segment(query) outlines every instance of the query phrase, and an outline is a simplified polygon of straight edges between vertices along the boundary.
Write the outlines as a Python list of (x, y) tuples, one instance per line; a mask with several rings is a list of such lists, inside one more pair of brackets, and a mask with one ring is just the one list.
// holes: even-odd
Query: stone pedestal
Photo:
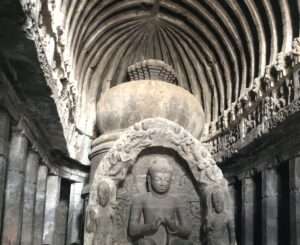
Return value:
[(263, 171), (262, 174), (262, 244), (267, 245), (278, 245), (278, 199), (279, 181), (279, 177), (276, 169), (271, 168)]
[(43, 230), (44, 220), (44, 215), (46, 196), (46, 185), (47, 181), (48, 169), (46, 166), (40, 166), (38, 171), (37, 184), (35, 201), (34, 220), (34, 232), (33, 245), (41, 245), (42, 243)]
[(49, 175), (47, 179), (46, 204), (45, 207), (44, 232), (43, 230), (43, 244), (55, 245), (55, 234), (57, 210), (59, 204), (60, 192), (61, 178), (58, 176)]
[(22, 228), (21, 244), (24, 245), (32, 245), (33, 243), (33, 231), (34, 215), (35, 199), (36, 187), (37, 175), (39, 160), (39, 156), (36, 152), (32, 151), (30, 151), (27, 158), (27, 164), (25, 174), (24, 197), (23, 207)]
[(83, 200), (81, 196), (83, 187), (83, 183), (72, 183), (71, 186), (69, 207), (68, 222), (67, 243), (68, 244), (72, 244), (77, 245), (81, 244), (82, 239), (81, 234), (82, 227), (83, 223), (83, 218), (82, 214), (83, 208)]
[[(1, 109), (0, 110), (0, 220), (2, 221), (4, 215), (3, 212), (4, 205), (5, 189), (6, 182), (7, 166), (9, 140), (10, 128), (10, 120), (9, 116), (7, 112)], [(0, 238), (1, 236), (2, 226), (2, 222), (0, 222)]]
[(242, 187), (241, 185), (242, 193), (242, 205), (241, 209), (242, 215), (242, 228), (241, 233), (242, 233), (241, 237), (242, 245), (254, 245), (254, 239), (255, 241), (254, 232), (254, 225), (255, 209), (254, 211), (255, 205), (255, 194), (256, 188), (254, 180), (252, 177), (245, 177), (242, 181)]
[(21, 233), (22, 211), (23, 198), (24, 178), (24, 174), (26, 163), (27, 154), (28, 142), (24, 135), (20, 131), (16, 132), (13, 132), (12, 140), (10, 145), (9, 160), (6, 189), (5, 201), (4, 214), (3, 224), (2, 245), (17, 245), (20, 243)]
[(289, 168), (290, 182), (290, 232), (290, 245), (296, 245), (300, 244), (300, 157), (298, 157), (288, 163), (290, 164)]

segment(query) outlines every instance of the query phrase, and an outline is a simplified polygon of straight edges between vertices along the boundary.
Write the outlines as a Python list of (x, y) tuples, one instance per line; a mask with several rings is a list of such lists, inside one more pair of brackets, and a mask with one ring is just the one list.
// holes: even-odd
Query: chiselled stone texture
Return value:
[[(146, 195), (141, 199), (136, 199), (142, 203), (145, 210), (153, 214), (144, 219), (144, 225), (140, 233), (147, 240), (147, 235), (155, 235), (151, 238), (157, 244), (167, 241), (169, 237), (174, 244), (182, 242), (190, 244), (189, 236), (192, 232), (191, 238), (193, 242), (199, 242), (199, 231), (203, 231), (201, 241), (219, 242), (223, 241), (226, 244), (233, 244), (235, 240), (235, 235), (228, 189), (227, 182), (224, 178), (222, 173), (206, 148), (186, 130), (177, 124), (168, 120), (160, 118), (149, 118), (135, 124), (127, 129), (114, 144), (104, 157), (98, 166), (90, 190), (89, 206), (86, 211), (87, 219), (86, 223), (85, 244), (98, 244), (101, 240), (105, 244), (121, 243), (130, 244), (136, 239), (137, 231), (134, 227), (138, 227), (139, 219), (133, 218), (132, 224), (133, 228), (127, 235), (127, 227), (129, 219), (129, 211), (131, 203), (135, 200), (134, 194)], [(159, 177), (153, 173), (152, 177), (142, 173), (150, 173), (152, 167), (156, 160), (162, 163), (166, 149), (173, 151), (181, 157), (182, 161), (174, 160), (172, 166), (180, 169), (179, 175), (171, 186), (169, 175), (168, 182), (170, 194), (161, 197), (160, 205), (155, 208), (152, 206), (151, 195), (161, 194), (166, 191), (167, 176), (170, 171), (164, 172), (163, 168), (169, 168), (169, 163), (164, 163), (163, 167), (156, 173), (162, 173), (160, 185), (153, 176)], [(176, 211), (179, 219), (177, 224), (172, 223), (173, 211), (181, 208), (189, 209), (191, 217), (184, 215), (180, 218), (180, 211)], [(191, 184), (185, 192), (190, 192), (192, 199), (181, 198), (180, 189), (187, 183)], [(193, 224), (193, 231), (186, 227), (184, 219)], [(141, 155), (149, 149), (149, 156), (142, 161)], [(157, 194), (151, 193), (150, 177)], [(183, 203), (166, 204), (173, 198)], [(151, 217), (157, 211), (156, 215), (161, 218), (154, 222)], [(200, 199), (203, 205), (199, 212)], [(141, 206), (132, 204), (133, 209)], [(139, 171), (134, 168), (140, 164)], [(156, 229), (162, 224), (162, 230)], [(147, 208), (147, 204), (153, 207)]]
[(275, 64), (280, 78), (284, 73), (281, 60), (276, 61), (277, 54), (285, 54), (291, 50), (293, 38), (299, 37), (298, 21), (299, 17), (299, 3), (295, 1), (278, 1), (274, 5), (267, 1), (178, 1), (166, 0), (116, 1), (87, 0), (61, 1), (21, 0), (22, 5), (27, 17), (25, 28), (29, 35), (36, 41), (40, 60), (46, 77), (53, 92), (71, 154), (79, 158), (87, 154), (88, 146), (78, 154), (77, 145), (90, 144), (93, 136), (96, 117), (95, 113), (85, 114), (94, 107), (102, 93), (111, 87), (127, 81), (127, 66), (148, 59), (160, 59), (174, 68), (178, 77), (178, 84), (193, 93), (203, 105), (206, 120), (214, 136), (217, 131), (216, 126), (227, 113), (239, 107), (240, 101), (255, 86), (255, 78), (261, 78), (269, 64)]
[(103, 94), (97, 105), (97, 123), (98, 129), (102, 134), (123, 130), (136, 123), (146, 118), (159, 117), (167, 119), (177, 123), (183, 127), (192, 134), (195, 138), (199, 139), (203, 131), (204, 125), (204, 115), (203, 110), (200, 104), (192, 94), (180, 87), (162, 81), (152, 80), (141, 80), (139, 81), (133, 81), (115, 86)]
[(300, 85), (299, 79), (300, 63), (300, 54), (299, 49), (300, 45), (299, 38), (293, 40), (293, 50), (284, 54), (278, 54), (276, 61), (272, 66), (268, 66), (265, 71), (264, 76), (255, 80), (255, 86), (245, 95), (217, 121), (209, 125), (210, 135), (206, 141), (212, 145), (212, 152), (219, 161), (223, 161), (237, 153), (246, 146), (259, 140), (264, 136), (274, 132), (278, 126), (282, 125), (287, 119), (292, 117), (300, 111), (300, 95), (299, 91)]
[(254, 245), (255, 243), (254, 231), (255, 227), (254, 218), (255, 220), (255, 204), (256, 200), (255, 198), (256, 186), (254, 180), (252, 176), (248, 176), (242, 180), (242, 186), (241, 190), (242, 202), (241, 214), (242, 222), (241, 241), (243, 245)]
[[(3, 220), (4, 212), (3, 214), (4, 209), (5, 191), (6, 179), (8, 160), (8, 148), (9, 144), (10, 126), (10, 120), (9, 116), (7, 112), (1, 109), (0, 110), (0, 220), (2, 221)], [(1, 221), (0, 223), (0, 237), (1, 235), (2, 227), (2, 223)]]
[(72, 244), (77, 245), (81, 244), (83, 236), (82, 237), (81, 231), (84, 223), (83, 216), (83, 200), (81, 196), (82, 194), (83, 187), (83, 183), (73, 183), (72, 185), (71, 183), (70, 197), (70, 201), (68, 217), (68, 223), (67, 240), (67, 244)]
[(279, 176), (276, 168), (267, 169), (262, 172), (262, 244), (267, 245), (277, 245), (279, 240), (278, 239), (279, 234), (278, 221), (279, 213), (278, 206), (279, 184)]
[[(64, 245), (66, 244), (67, 230), (66, 228), (68, 224), (68, 208), (69, 204), (67, 200), (65, 199), (61, 199), (59, 202), (57, 209), (57, 213), (55, 227), (55, 239), (53, 244), (58, 245)], [(67, 196), (68, 195), (64, 196), (67, 197)]]
[(3, 222), (2, 245), (18, 245), (21, 240), (22, 209), (23, 205), (24, 172), (25, 172), (27, 156), (28, 146), (28, 141), (25, 137), (20, 131), (15, 131), (17, 132), (13, 132), (11, 141), (10, 145), (9, 158), (6, 186), (5, 194), (5, 198), (4, 213)]
[(48, 169), (46, 166), (41, 165), (38, 170), (37, 182), (37, 186), (35, 200), (34, 221), (33, 245), (38, 245), (42, 244), (43, 232), (45, 213), (46, 192), (47, 183)]
[(151, 59), (149, 60), (145, 60), (141, 62), (135, 64), (128, 67), (128, 73), (129, 79), (132, 81), (145, 80), (158, 80), (168, 82), (173, 84), (177, 84), (178, 83), (177, 78), (177, 76), (173, 68), (162, 61), (160, 60), (155, 60)]
[(49, 175), (47, 179), (47, 188), (46, 193), (45, 208), (45, 212), (43, 235), (43, 244), (54, 244), (55, 242), (56, 220), (58, 213), (58, 208), (60, 195), (61, 183), (61, 178), (58, 176)]
[(289, 165), (290, 171), (289, 170), (290, 180), (290, 185), (289, 183), (290, 189), (290, 245), (296, 245), (300, 243), (300, 205), (299, 207), (300, 199), (300, 161), (299, 156), (296, 156), (295, 158), (290, 161)]
[(24, 195), (23, 204), (22, 226), (21, 245), (33, 245), (33, 238), (34, 230), (33, 232), (34, 224), (34, 217), (36, 186), (37, 176), (39, 164), (39, 157), (37, 153), (30, 150), (27, 157), (27, 161), (25, 173)]
[[(17, 105), (17, 110), (31, 115), (35, 122), (39, 127), (43, 128), (46, 135), (53, 146), (65, 153), (67, 152), (66, 142), (63, 133), (59, 117), (57, 111), (55, 103), (52, 97), (52, 93), (44, 77), (37, 58), (36, 48), (32, 40), (28, 40), (23, 30), (23, 25), (25, 17), (19, 0), (1, 0), (0, 5), (0, 29), (4, 31), (0, 38), (0, 73), (5, 73), (14, 89), (18, 95), (20, 101), (14, 101)], [(2, 88), (0, 92), (6, 95), (8, 93), (2, 85), (2, 76), (0, 82)]]

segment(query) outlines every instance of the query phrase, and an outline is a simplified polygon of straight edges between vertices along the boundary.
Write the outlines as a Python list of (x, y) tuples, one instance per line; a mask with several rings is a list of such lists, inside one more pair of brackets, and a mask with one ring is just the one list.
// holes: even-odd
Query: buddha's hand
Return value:
[(174, 221), (167, 219), (166, 218), (165, 223), (169, 231), (170, 232), (172, 233), (176, 233), (178, 231), (178, 227)]
[(149, 232), (153, 234), (157, 232), (159, 227), (162, 223), (162, 219), (161, 218), (157, 218), (151, 225), (150, 223)]

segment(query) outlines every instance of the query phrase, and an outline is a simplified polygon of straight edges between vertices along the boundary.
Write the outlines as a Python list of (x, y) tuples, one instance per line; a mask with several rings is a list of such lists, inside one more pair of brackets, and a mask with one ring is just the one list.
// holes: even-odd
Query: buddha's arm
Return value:
[(128, 231), (130, 236), (135, 237), (140, 237), (145, 235), (149, 235), (153, 229), (152, 224), (141, 224), (141, 219), (143, 212), (143, 207), (142, 200), (138, 198), (134, 200), (132, 205), (131, 207), (129, 223), (129, 227)]

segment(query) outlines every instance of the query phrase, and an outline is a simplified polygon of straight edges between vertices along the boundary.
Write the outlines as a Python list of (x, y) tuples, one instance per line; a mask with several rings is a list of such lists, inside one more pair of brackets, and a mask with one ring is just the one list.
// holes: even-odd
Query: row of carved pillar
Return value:
[(246, 176), (230, 187), (235, 200), (237, 233), (238, 240), (238, 244), (245, 245), (252, 245), (256, 244), (269, 245), (277, 245), (281, 244), (290, 245), (296, 245), (300, 244), (300, 157), (283, 163), (279, 167), (265, 168), (262, 172)]
[[(32, 147), (32, 142), (29, 141), (22, 131), (13, 129), (9, 114), (0, 108), (0, 236), (2, 245), (30, 245), (53, 244), (61, 245), (68, 244), (80, 244), (80, 222), (83, 203), (81, 197), (83, 183), (73, 183), (67, 180), (65, 182), (69, 185), (70, 191), (64, 206), (61, 191), (62, 178), (51, 174), (51, 170), (42, 161), (38, 153)], [(59, 236), (57, 228), (63, 224), (64, 226), (62, 230), (66, 232)], [(63, 211), (63, 216), (59, 215)], [(58, 236), (63, 239), (57, 239)]]

